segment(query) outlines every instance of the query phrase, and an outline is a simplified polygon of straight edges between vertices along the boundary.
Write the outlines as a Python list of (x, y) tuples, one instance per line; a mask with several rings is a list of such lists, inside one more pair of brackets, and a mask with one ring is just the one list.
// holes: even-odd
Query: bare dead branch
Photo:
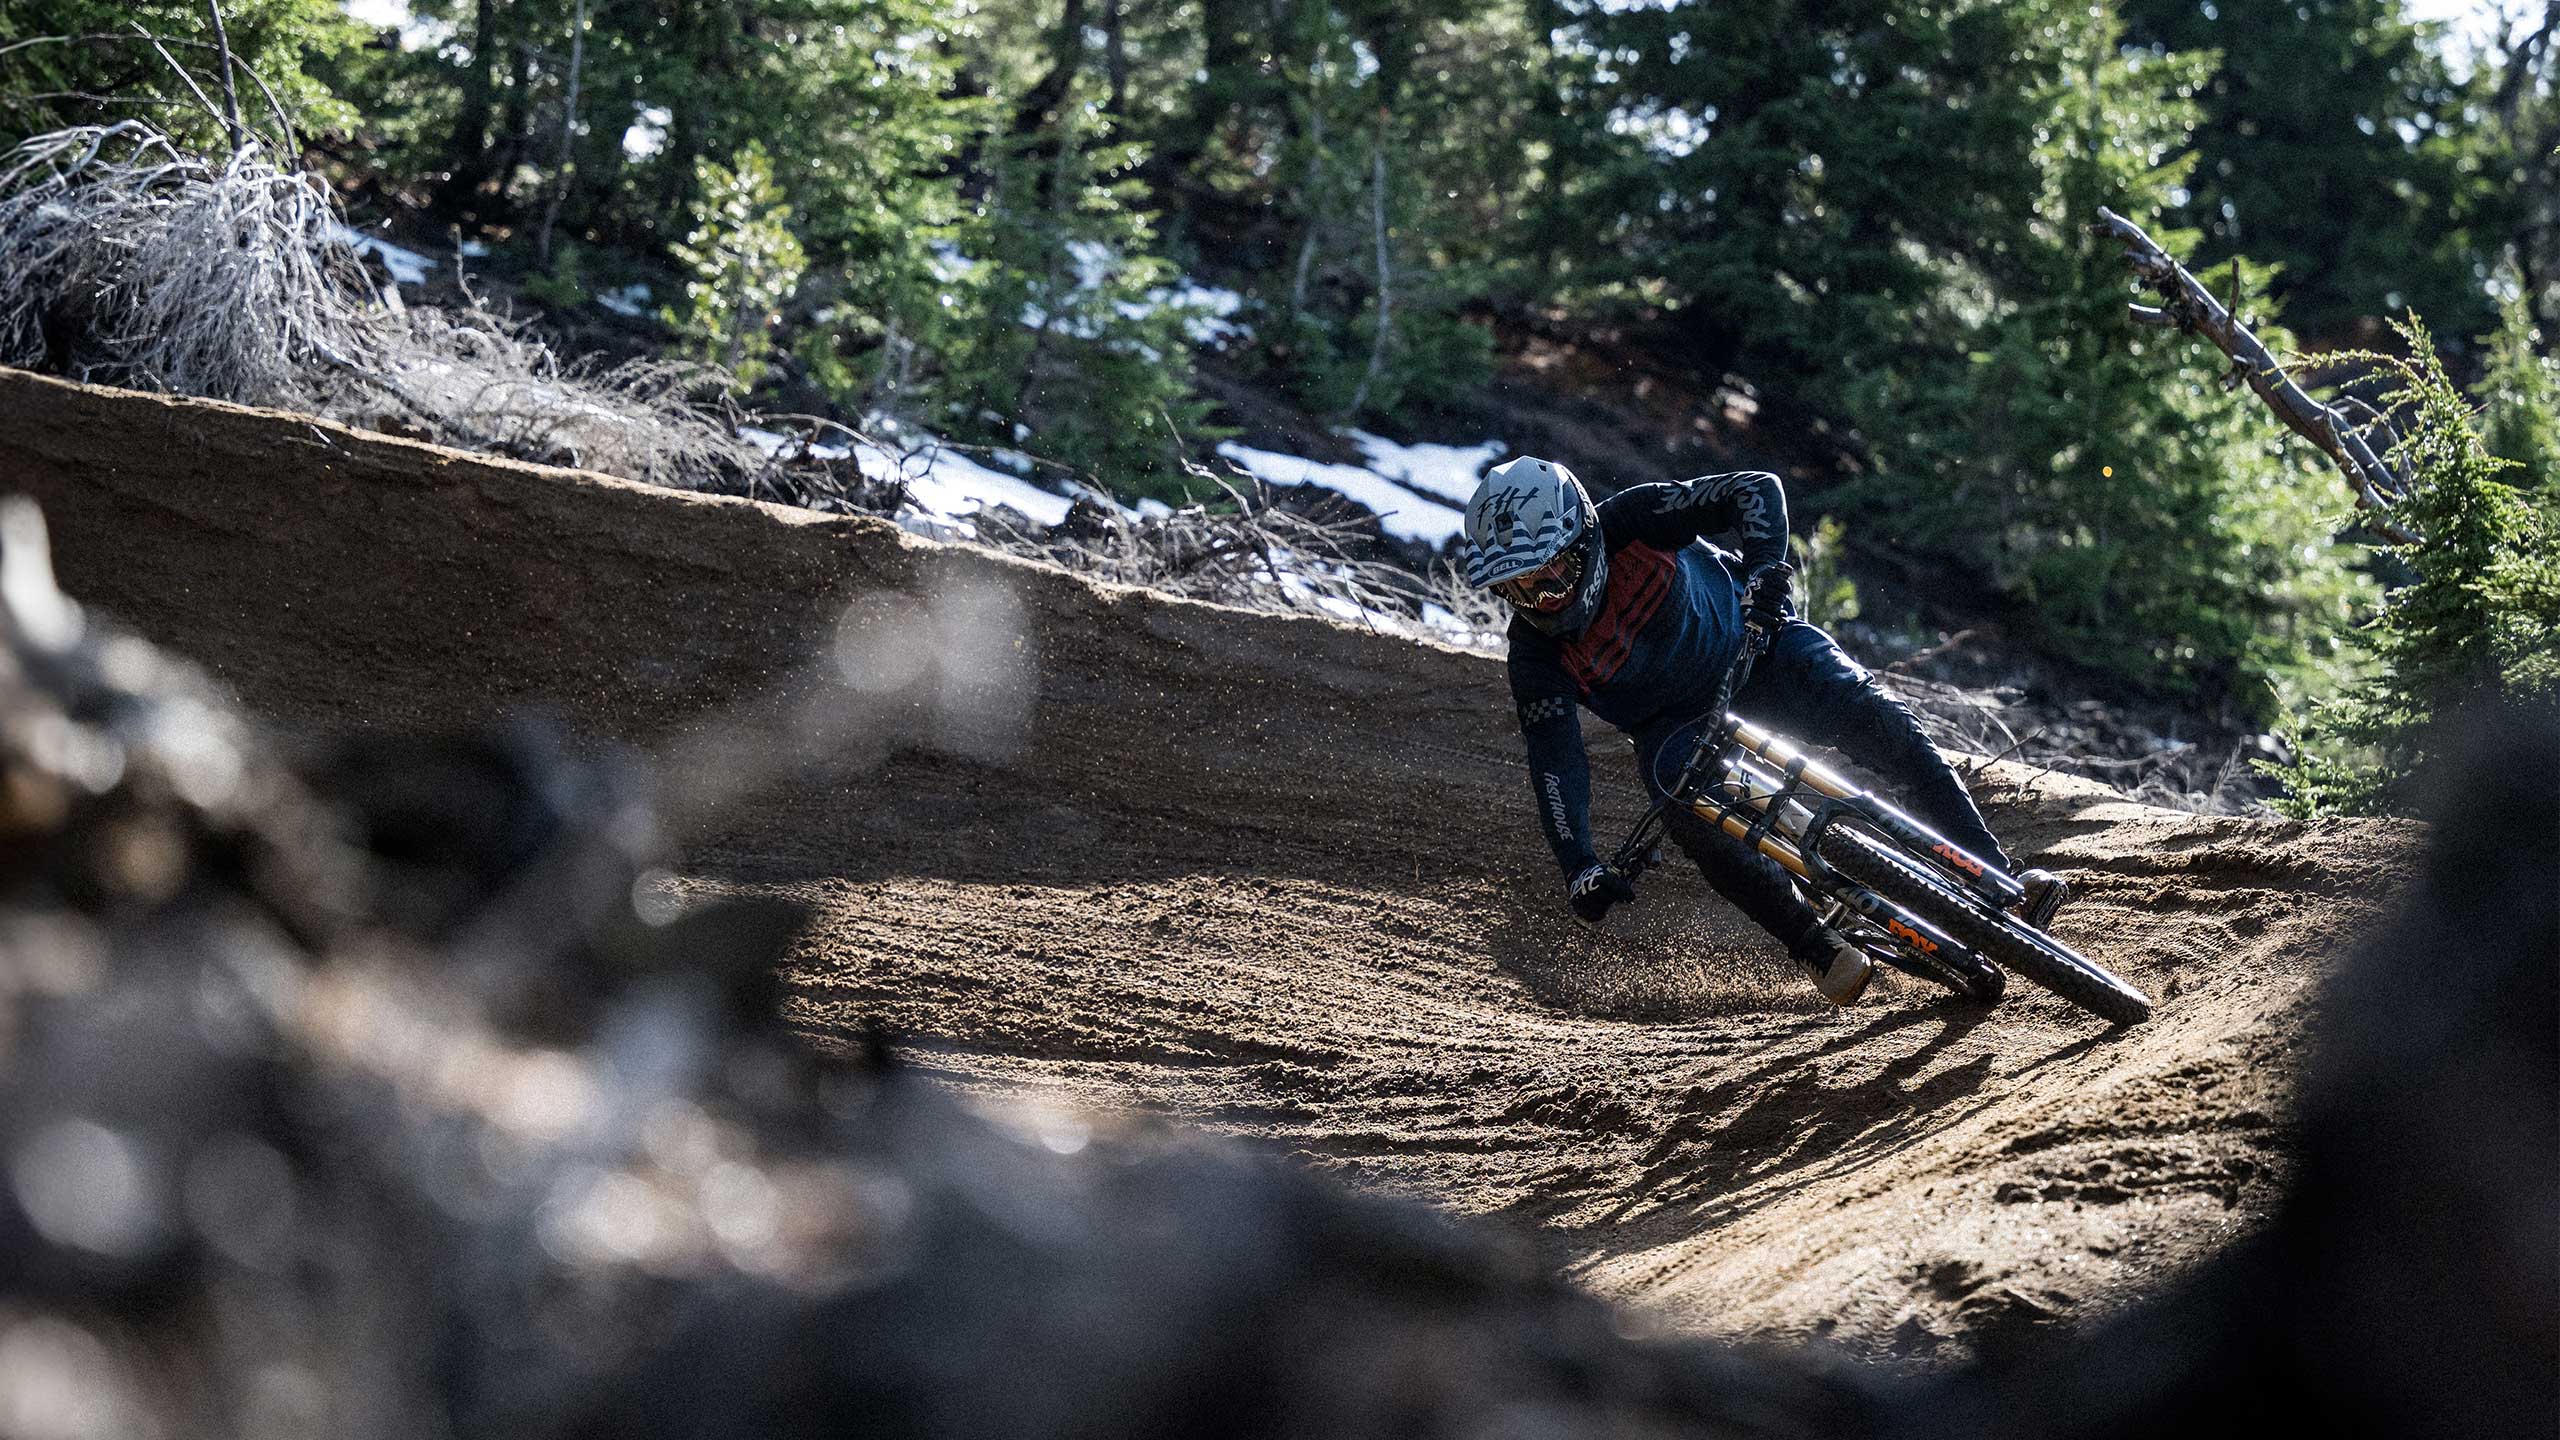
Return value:
[[(2247, 326), (2137, 224), (2101, 206), (2095, 231), (2120, 241), (2136, 278), (2163, 298), (2161, 307), (2131, 306), (2136, 323), (2169, 326), (2204, 336), (2232, 359), (2236, 374), (2288, 427), (2328, 456), (2349, 482), (2359, 508), (2377, 513), (2387, 511), (2393, 498), (2406, 493), (2406, 482), (2335, 409), (2319, 402), (2297, 384)], [(2387, 517), (2368, 522), (2379, 533), (2403, 544), (2415, 538)]]
[[(188, 154), (156, 126), (131, 121), (38, 135), (0, 159), (0, 301), (0, 363), (57, 364), (78, 378), (302, 411), (525, 459), (575, 465), (683, 489), (735, 489), (752, 483), (769, 464), (720, 420), (688, 402), (718, 378), (697, 367), (642, 363), (605, 369), (562, 360), (506, 319), (481, 309), (388, 308), (342, 238), (342, 218), (329, 188), (313, 176), (272, 163), (262, 145), (245, 145), (220, 164)], [(67, 359), (54, 357), (54, 327), (64, 315), (79, 321)]]
[(185, 67), (179, 64), (160, 40), (137, 22), (133, 22), (133, 28), (137, 36), (146, 42), (167, 67), (185, 86), (208, 115), (219, 122), (223, 116)]
[(235, 59), (228, 41), (227, 30), (219, 0), (206, 0), (218, 56), (225, 105), (223, 115), (232, 148), (237, 152), (245, 141), (233, 69)]
[(1044, 529), (1004, 509), (977, 514), (972, 538), (1005, 551), (1048, 561), (1090, 578), (1261, 611), (1319, 614), (1383, 633), (1397, 633), (1480, 650), (1495, 647), (1507, 618), (1490, 596), (1463, 585), (1454, 567), (1445, 564), (1426, 576), (1383, 561), (1358, 558), (1362, 530), (1358, 522), (1315, 519), (1278, 506), (1270, 488), (1252, 479), (1203, 472), (1200, 476), (1228, 496), (1225, 507), (1192, 506), (1148, 517), (1110, 503), (1080, 503), (1064, 525)]
[[(0, 56), (36, 46), (63, 44), (145, 44), (157, 49), (217, 50), (212, 42), (160, 37), (145, 33), (101, 32), (33, 36), (0, 46)], [(278, 94), (254, 66), (234, 54), (229, 63), (259, 88), (277, 128), (280, 153), (291, 157), (299, 154), (298, 140)], [(10, 99), (35, 99), (58, 98), (91, 99), (168, 108), (185, 108), (185, 102), (175, 102), (159, 97), (91, 97), (68, 93), (54, 96), (14, 97)]]
[(1975, 630), (1969, 628), (1960, 630), (1936, 643), (1881, 667), (1888, 672), (1900, 671), (1926, 663), (1961, 646), (1976, 634)]

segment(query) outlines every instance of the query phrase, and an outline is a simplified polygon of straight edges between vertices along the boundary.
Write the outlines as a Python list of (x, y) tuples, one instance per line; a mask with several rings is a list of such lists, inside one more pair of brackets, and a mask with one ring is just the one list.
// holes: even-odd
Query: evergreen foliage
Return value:
[(1086, 472), (1120, 493), (1186, 499), (1185, 439), (1203, 427), (1207, 407), (1190, 397), (1189, 311), (1164, 299), (1175, 273), (1154, 251), (1154, 235), (1134, 173), (1141, 150), (1109, 139), (1107, 120), (1090, 97), (1070, 95), (1058, 128), (989, 142), (981, 197), (953, 233), (956, 247), (941, 259), (949, 319), (934, 331), (941, 366), (930, 385), (936, 427), (1026, 449)]
[(752, 141), (726, 166), (710, 160), (697, 161), (699, 192), (693, 204), (694, 230), (670, 250), (688, 271), (685, 308), (669, 308), (661, 317), (704, 358), (713, 360), (751, 389), (767, 372), (783, 307), (796, 289), (806, 268), (806, 254), (790, 226), (791, 215), (763, 146)]
[[(1915, 341), (1851, 376), (1845, 399), (1873, 449), (1878, 471), (1849, 494), (1865, 525), (1915, 548), (1963, 560), (1997, 590), (2021, 599), (2059, 652), (2150, 685), (2259, 713), (2320, 675), (2336, 622), (2359, 586), (2330, 537), (2339, 524), (2315, 455), (2286, 456), (2255, 398), (2161, 366), (2154, 340), (2125, 320), (2126, 277), (2116, 247), (2091, 235), (2085, 220), (2104, 204), (2152, 224), (2194, 162), (2180, 150), (2197, 112), (2185, 99), (2210, 67), (2210, 56), (2157, 57), (2123, 50), (2103, 9), (2070, 6), (2044, 32), (2066, 46), (2044, 83), (2022, 98), (2036, 118), (2028, 173), (2041, 181), (2030, 208), (1995, 223), (1986, 216), (1971, 251), (1942, 261), (1942, 286)], [(2174, 230), (2159, 238), (2175, 252), (2195, 238)]]
[(1844, 380), (1943, 348), (1942, 324), (1967, 308), (1965, 261), (1999, 264), (2001, 242), (2033, 217), (2042, 179), (2035, 162), (2036, 136), (2083, 7), (2047, 0), (1994, 4), (1978, 0), (1853, 0), (1807, 12), (1777, 7), (1725, 6), (1590, 12), (1568, 28), (1594, 58), (1570, 98), (1581, 124), (1620, 143), (1559, 179), (1546, 229), (1575, 225), (1594, 238), (1564, 278), (1574, 294), (1662, 307), (1672, 331), (1707, 372), (1732, 369), (1825, 410)]
[[(2518, 460), (2537, 495), (2558, 496), (2548, 343), (2560, 290), (2550, 32), (2497, 64), (2458, 74), (2398, 0), (1824, 0), (1824, 4), (1610, 4), (1555, 0), (415, 0), (408, 36), (362, 41), (333, 0), (223, 0), (231, 37), (364, 205), (459, 225), (559, 320), (626, 280), (691, 282), (665, 316), (683, 345), (804, 408), (906, 415), (938, 433), (1056, 460), (1123, 495), (1182, 496), (1211, 432), (1196, 366), (1254, 375), (1321, 421), (1405, 433), (1482, 420), (1502, 333), (1605, 340), (1710, 387), (1729, 371), (1750, 380), (1784, 423), (1818, 422), (1855, 476), (1818, 503), (1884, 546), (2035, 617), (2050, 648), (2146, 686), (2251, 713), (2341, 684), (2340, 617), (2372, 602), (2337, 529), (2336, 484), (2208, 368), (2163, 365), (2164, 337), (2127, 326), (2122, 267), (2083, 227), (2100, 203), (2132, 215), (2238, 292), (2260, 327), (2276, 312), (2319, 341), (2414, 305), (2453, 334), (2486, 329), (2491, 269), (2511, 264), (2521, 293), (2475, 370), (2490, 450)], [(149, 28), (183, 46), (206, 35), (202, 0), (25, 0), (0, 11), (0, 138), (138, 107), (209, 142), (219, 129), (148, 47), (122, 40), (6, 48), (17, 39)], [(1169, 293), (1185, 274), (1246, 292), (1251, 335), (1203, 362)]]
[(1826, 629), (1859, 617), (1863, 608), (1856, 585), (1843, 571), (1840, 564), (1845, 545), (1845, 527), (1837, 518), (1827, 515), (1820, 518), (1809, 535), (1790, 535), (1790, 548), (1802, 597), (1801, 614), (1806, 621)]
[(2551, 355), (2520, 294), (2509, 298), (2501, 307), (2499, 328), (2484, 341), (2485, 372), (2475, 391), (2483, 406), (2482, 434), (2490, 453), (2517, 466), (2516, 483), (2556, 514), (2560, 514), (2560, 360)]
[[(152, 120), (176, 139), (199, 150), (226, 147), (223, 124), (207, 113), (188, 86), (136, 31), (136, 26), (159, 38), (218, 106), (224, 101), (211, 18), (202, 0), (15, 0), (0, 10), (0, 139), (9, 142), (48, 130), (134, 117)], [(233, 80), (244, 126), (279, 141), (267, 99), (250, 73), (265, 81), (300, 131), (336, 128), (353, 123), (356, 114), (312, 73), (361, 39), (361, 29), (348, 21), (338, 0), (228, 0), (223, 9), (226, 42), (242, 67)]]
[(1502, 190), (1519, 190), (1520, 143), (1486, 144), (1487, 135), (1516, 136), (1530, 111), (1511, 74), (1538, 59), (1538, 49), (1515, 10), (1446, 0), (1404, 4), (1360, 2), (1296, 4), (1271, 40), (1269, 73), (1239, 73), (1255, 53), (1212, 47), (1232, 69), (1204, 85), (1204, 106), (1220, 115), (1233, 147), (1205, 147), (1172, 135), (1161, 148), (1184, 158), (1195, 181), (1255, 218), (1243, 239), (1257, 327), (1271, 341), (1252, 359), (1310, 410), (1340, 420), (1390, 424), (1454, 407), (1491, 375), (1492, 332), (1466, 309), (1491, 289), (1504, 250)]
[(2307, 715), (2295, 763), (2278, 771), (2293, 793), (2286, 806), (2295, 814), (2405, 809), (2434, 757), (2426, 748), (2433, 720), (2456, 712), (2560, 704), (2560, 551), (2549, 518), (2509, 482), (2516, 466), (2492, 454), (2461, 391), (2447, 375), (2424, 328), (2414, 322), (2396, 327), (2410, 358), (2367, 356), (2396, 374), (2399, 387), (2389, 398), (2405, 439), (2392, 458), (2414, 481), (2398, 517), (2422, 539), (2399, 550), (2411, 577), (2357, 635), (2373, 666), (2368, 682)]
[(2209, 243), (2201, 258), (2218, 263), (2236, 252), (2281, 270), (2277, 291), (2294, 326), (2313, 336), (2335, 337), (2412, 308), (2465, 335), (2486, 325), (2487, 239), (2511, 228), (2516, 195), (2498, 176), (2495, 149), (2464, 113), (2477, 108), (2485, 79), (2461, 85), (2398, 0), (2291, 0), (2287, 3), (2200, 3), (2196, 0), (2121, 0), (2132, 44), (2214, 58), (2192, 84), (2203, 111), (2195, 145), (2201, 162), (2172, 207), (2180, 224), (2202, 230)]

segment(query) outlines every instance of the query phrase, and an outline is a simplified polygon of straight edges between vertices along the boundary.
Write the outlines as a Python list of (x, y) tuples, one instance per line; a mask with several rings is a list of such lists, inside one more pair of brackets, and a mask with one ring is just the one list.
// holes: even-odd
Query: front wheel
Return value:
[(2115, 1025), (2132, 1025), (2148, 1020), (2152, 1005), (2143, 993), (2043, 932), (1986, 911), (1946, 882), (1938, 880), (1883, 841), (1847, 825), (1833, 825), (1821, 837), (1820, 857), (1841, 873), (1905, 907), (2015, 973)]
[(1965, 999), (1986, 1006), (2000, 1001), (2005, 989), (2005, 977), (1999, 967), (1933, 926), (1927, 935), (1916, 934), (1898, 918), (1882, 922), (1866, 915), (1845, 901), (1835, 901), (1824, 918), (1879, 961), (1906, 974), (1940, 986)]

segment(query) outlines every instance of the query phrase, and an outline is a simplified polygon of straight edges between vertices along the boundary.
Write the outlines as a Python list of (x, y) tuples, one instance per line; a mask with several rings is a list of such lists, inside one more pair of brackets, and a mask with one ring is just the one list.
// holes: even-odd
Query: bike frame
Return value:
[(1939, 927), (1836, 870), (1820, 857), (1820, 841), (1832, 826), (1846, 822), (1865, 829), (1948, 881), (1951, 887), (1994, 913), (2006, 910), (2024, 896), (2023, 885), (2003, 870), (1953, 844), (1885, 799), (1859, 787), (1793, 742), (1726, 709), (1783, 622), (1775, 617), (1757, 617), (1746, 628), (1745, 643), (1708, 714), (1720, 717), (1693, 749), (1679, 777), (1622, 843), (1611, 863), (1632, 881), (1650, 866), (1672, 805), (1680, 806), (1780, 865), (1835, 907), (1824, 918), (1853, 918), (1885, 939), (1887, 959), (1906, 970), (1948, 954), (1980, 959)]

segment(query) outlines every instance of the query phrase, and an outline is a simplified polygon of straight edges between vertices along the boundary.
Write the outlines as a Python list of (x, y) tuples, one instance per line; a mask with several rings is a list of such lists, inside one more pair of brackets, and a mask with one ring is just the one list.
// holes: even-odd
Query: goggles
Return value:
[(1572, 601), (1582, 582), (1585, 562), (1579, 547), (1573, 547), (1539, 569), (1495, 583), (1491, 588), (1497, 596), (1518, 609), (1543, 614), (1562, 610)]

